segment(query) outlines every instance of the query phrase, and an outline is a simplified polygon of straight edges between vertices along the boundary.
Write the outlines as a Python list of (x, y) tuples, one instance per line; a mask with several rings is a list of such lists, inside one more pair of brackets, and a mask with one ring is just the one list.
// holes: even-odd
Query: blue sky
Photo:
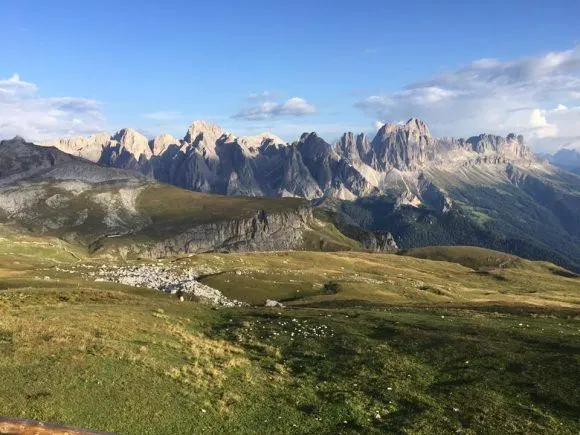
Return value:
[(425, 118), (435, 134), (462, 136), (487, 131), (503, 134), (512, 130), (523, 132), (539, 148), (557, 147), (580, 138), (580, 129), (568, 126), (580, 123), (580, 2), (576, 1), (399, 2), (373, 1), (146, 1), (52, 1), (0, 0), (0, 24), (4, 30), (0, 45), (0, 137), (18, 133), (35, 140), (131, 126), (149, 135), (167, 131), (181, 138), (194, 118), (212, 121), (237, 134), (252, 134), (268, 129), (291, 141), (303, 131), (315, 130), (330, 141), (346, 130), (371, 131), (377, 122), (396, 122), (413, 115)]

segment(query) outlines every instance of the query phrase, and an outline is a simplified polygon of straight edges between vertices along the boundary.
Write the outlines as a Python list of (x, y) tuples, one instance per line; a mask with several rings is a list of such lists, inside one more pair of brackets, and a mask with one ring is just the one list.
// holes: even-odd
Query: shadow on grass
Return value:
[(580, 275), (569, 271), (565, 270), (550, 268), (549, 270), (555, 275), (568, 278), (580, 278)]

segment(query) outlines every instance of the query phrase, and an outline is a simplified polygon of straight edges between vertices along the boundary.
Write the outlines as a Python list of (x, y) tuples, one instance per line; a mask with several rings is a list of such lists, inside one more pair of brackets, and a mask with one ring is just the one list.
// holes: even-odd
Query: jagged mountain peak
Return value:
[(131, 128), (123, 128), (115, 133), (112, 137), (112, 140), (117, 142), (125, 149), (137, 158), (141, 155), (143, 155), (147, 158), (152, 157), (152, 152), (150, 148), (148, 139), (142, 134)]
[(404, 124), (395, 124), (389, 123), (385, 124), (378, 130), (376, 135), (372, 142), (372, 155), (366, 160), (374, 169), (381, 170), (385, 170), (391, 167), (402, 170), (414, 170), (422, 166), (433, 158), (434, 148), (435, 142), (426, 123), (416, 118), (411, 118)]
[(427, 124), (422, 120), (413, 117), (403, 124), (401, 123), (386, 123), (381, 126), (377, 132), (377, 137), (383, 137), (394, 134), (405, 134), (408, 136), (419, 137), (423, 137), (427, 139), (434, 139)]
[(184, 138), (185, 141), (192, 144), (197, 140), (205, 139), (205, 141), (217, 140), (224, 132), (222, 128), (219, 125), (208, 122), (201, 120), (195, 120), (190, 125)]
[(420, 119), (413, 117), (412, 117), (404, 124), (412, 131), (416, 131), (420, 134), (427, 136), (432, 137), (432, 135), (428, 126), (427, 123)]
[(359, 133), (357, 134), (350, 132), (345, 132), (335, 144), (334, 148), (338, 154), (350, 160), (360, 160), (365, 158), (369, 151), (370, 147), (370, 142), (365, 133)]
[(120, 142), (125, 141), (129, 142), (130, 141), (141, 141), (142, 139), (146, 139), (146, 137), (132, 128), (128, 127), (118, 130), (111, 138)]
[(198, 153), (206, 159), (218, 160), (216, 146), (219, 139), (222, 142), (227, 141), (229, 136), (226, 137), (222, 128), (215, 124), (200, 120), (196, 120), (190, 125), (184, 138), (184, 141), (188, 144), (194, 146)]
[(10, 143), (15, 143), (13, 144), (20, 143), (25, 143), (26, 141), (22, 136), (18, 135), (17, 135), (13, 137), (13, 139), (5, 141), (2, 141), (2, 143), (6, 142), (7, 144)]
[(77, 136), (65, 138), (58, 140), (52, 140), (41, 142), (40, 145), (44, 146), (55, 147), (64, 152), (76, 156), (95, 162), (99, 161), (104, 147), (111, 141), (111, 135), (107, 132), (98, 132), (88, 136)]
[(321, 139), (316, 132), (305, 132), (303, 133), (302, 133), (299, 139), (300, 142), (304, 142), (311, 141), (319, 139)]
[(473, 151), (484, 156), (489, 155), (495, 155), (499, 158), (510, 160), (520, 160), (535, 161), (536, 158), (533, 152), (526, 146), (525, 141), (522, 135), (516, 135), (512, 132), (505, 137), (485, 133), (467, 139), (466, 143), (470, 145)]
[(306, 132), (301, 135), (299, 140), (297, 144), (303, 156), (307, 157), (311, 157), (318, 156), (318, 157), (334, 155), (334, 151), (331, 145), (328, 143), (315, 132)]
[(268, 141), (272, 143), (272, 144), (283, 145), (287, 145), (287, 142), (278, 136), (270, 132), (264, 132), (262, 133), (252, 137), (258, 138), (260, 139), (262, 143)]
[(246, 151), (254, 154), (267, 147), (273, 147), (277, 149), (287, 146), (287, 144), (284, 140), (273, 134), (269, 132), (266, 132), (252, 136), (244, 136), (235, 138), (236, 142)]
[(175, 145), (180, 146), (180, 141), (170, 134), (165, 133), (163, 134), (157, 135), (154, 139), (149, 142), (150, 148), (154, 156), (155, 155), (160, 155), (168, 149), (171, 145)]

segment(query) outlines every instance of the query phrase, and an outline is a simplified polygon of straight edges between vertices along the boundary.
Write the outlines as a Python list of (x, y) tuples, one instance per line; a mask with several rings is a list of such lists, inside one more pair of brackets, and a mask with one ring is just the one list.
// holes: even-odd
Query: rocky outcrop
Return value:
[(147, 138), (141, 134), (131, 129), (122, 129), (114, 135), (104, 148), (98, 163), (104, 166), (128, 169), (137, 171), (147, 175), (153, 176), (153, 169), (150, 161), (152, 154)]
[(153, 140), (149, 141), (149, 146), (153, 155), (160, 155), (164, 153), (170, 147), (179, 147), (181, 142), (169, 134), (162, 134), (157, 136)]
[(269, 213), (263, 210), (257, 211), (256, 215), (250, 218), (233, 219), (199, 225), (194, 225), (189, 229), (175, 236), (169, 237), (161, 241), (143, 244), (134, 243), (122, 254), (129, 255), (133, 254), (155, 258), (160, 258), (176, 254), (215, 251), (223, 252), (236, 251), (270, 251), (303, 249), (304, 243), (304, 231), (308, 229), (313, 217), (311, 207), (304, 207), (299, 209), (282, 212)]
[(391, 168), (395, 168), (401, 170), (414, 170), (420, 168), (430, 161), (434, 159), (434, 140), (427, 125), (422, 121), (415, 118), (412, 118), (402, 125), (396, 124), (385, 124), (378, 131), (376, 136), (371, 145), (371, 152), (365, 156), (364, 160), (369, 165), (378, 170), (383, 171)]
[(96, 277), (95, 281), (104, 281), (113, 282), (135, 287), (148, 287), (165, 293), (174, 294), (182, 297), (189, 294), (194, 295), (202, 301), (215, 306), (237, 307), (248, 305), (240, 301), (228, 298), (216, 289), (199, 282), (199, 272), (191, 268), (186, 270), (170, 265), (161, 266), (153, 265), (147, 265), (123, 267), (107, 266), (102, 265), (96, 272), (89, 272), (88, 278)]
[(110, 133), (100, 132), (87, 137), (81, 136), (62, 139), (54, 141), (48, 141), (42, 144), (42, 145), (55, 147), (66, 153), (83, 158), (92, 162), (98, 162), (101, 158), (104, 148), (107, 146), (111, 139)]
[(52, 147), (40, 147), (26, 141), (22, 138), (18, 136), (11, 140), (0, 141), (0, 184), (7, 184), (25, 178), (46, 172), (57, 165), (72, 162), (78, 162), (83, 161)]

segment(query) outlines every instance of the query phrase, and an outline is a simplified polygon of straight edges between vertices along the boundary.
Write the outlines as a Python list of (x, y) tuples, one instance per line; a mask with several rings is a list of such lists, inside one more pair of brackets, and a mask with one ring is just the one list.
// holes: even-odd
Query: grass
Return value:
[[(473, 266), (478, 266), (477, 270), (452, 262), (434, 261), (390, 254), (375, 254), (359, 252), (337, 252), (333, 253), (301, 252), (253, 253), (231, 255), (227, 254), (202, 254), (183, 258), (180, 262), (183, 266), (205, 269), (213, 272), (202, 277), (203, 282), (220, 290), (230, 297), (261, 305), (268, 298), (296, 305), (313, 304), (321, 306), (339, 301), (353, 303), (358, 301), (376, 304), (402, 305), (457, 304), (467, 305), (480, 304), (497, 304), (578, 308), (580, 301), (580, 280), (572, 274), (568, 275), (559, 268), (548, 263), (527, 261), (493, 251), (474, 249), (472, 257), (477, 259), (477, 254), (485, 254), (476, 265), (468, 254), (472, 248), (459, 248), (458, 255)], [(330, 295), (323, 290), (331, 282), (339, 283), (339, 291)], [(498, 263), (487, 256), (495, 252), (496, 258), (504, 259)], [(512, 267), (505, 267), (505, 259), (510, 259)]]
[(143, 191), (138, 198), (137, 210), (151, 218), (151, 224), (147, 229), (146, 234), (167, 236), (172, 234), (172, 231), (177, 233), (191, 227), (193, 222), (198, 225), (239, 218), (250, 218), (254, 216), (261, 210), (271, 213), (276, 212), (292, 211), (307, 205), (307, 201), (301, 199), (291, 198), (246, 197), (238, 196), (222, 196), (189, 191), (162, 184), (158, 184)]
[[(393, 255), (299, 252), (233, 255), (207, 254), (181, 258), (177, 263), (207, 271), (206, 281), (259, 304), (266, 297), (286, 298), (288, 309), (251, 308), (214, 310), (197, 302), (186, 302), (149, 290), (86, 280), (66, 270), (87, 269), (107, 260), (70, 255), (68, 245), (11, 234), (5, 236), (0, 248), (0, 415), (35, 419), (105, 431), (132, 434), (183, 433), (454, 433), (579, 433), (580, 373), (572, 369), (580, 364), (580, 325), (577, 278), (554, 274), (549, 264), (527, 262), (505, 269), (486, 268), (487, 275), (458, 264)], [(451, 296), (437, 294), (448, 287)]]
[(468, 246), (434, 246), (436, 247), (413, 248), (401, 252), (400, 254), (417, 258), (456, 263), (475, 270), (484, 270), (490, 268), (498, 268), (502, 269), (515, 267), (525, 264), (523, 260), (516, 256), (483, 248)]

